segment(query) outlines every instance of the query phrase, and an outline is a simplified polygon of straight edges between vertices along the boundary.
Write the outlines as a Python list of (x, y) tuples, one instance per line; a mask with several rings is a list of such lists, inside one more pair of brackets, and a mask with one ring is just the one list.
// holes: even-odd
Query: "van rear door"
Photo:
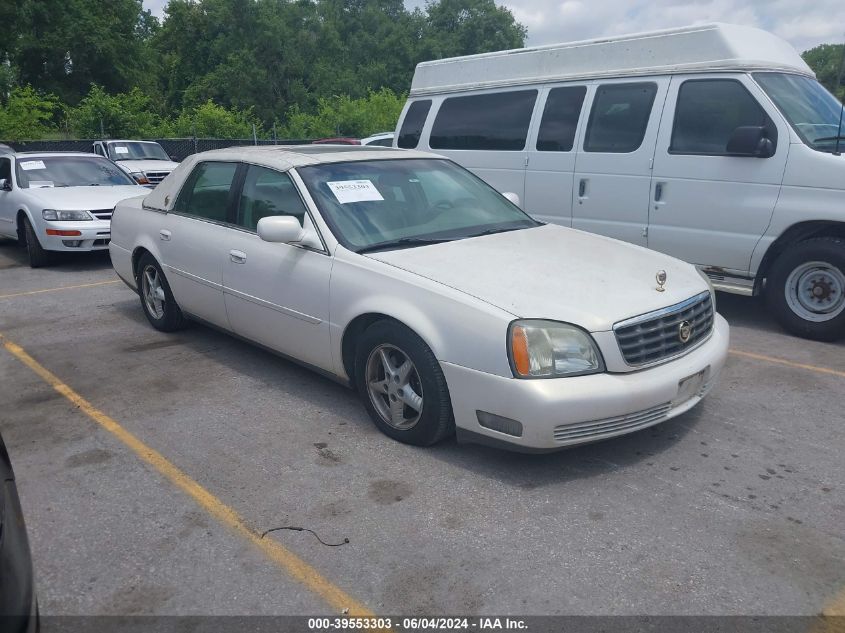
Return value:
[[(787, 125), (756, 84), (746, 74), (724, 74), (675, 76), (672, 80), (655, 155), (650, 208), (648, 246), (698, 265), (726, 269), (720, 272), (747, 273), (755, 246), (768, 227), (779, 193), (788, 154), (790, 135)], [(731, 138), (739, 127), (764, 129), (764, 135), (771, 143), (772, 155), (737, 155), (728, 150)]]
[(643, 246), (647, 245), (647, 233), (651, 168), (662, 109), (669, 83), (669, 77), (634, 79), (630, 78), (595, 82), (590, 91), (589, 117), (581, 135), (575, 165), (572, 222), (574, 228), (605, 235)]

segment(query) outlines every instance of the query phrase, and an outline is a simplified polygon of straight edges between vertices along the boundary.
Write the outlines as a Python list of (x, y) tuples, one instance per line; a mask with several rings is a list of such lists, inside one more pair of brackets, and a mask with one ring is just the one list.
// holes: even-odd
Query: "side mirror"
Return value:
[(521, 208), (521, 203), (518, 194), (511, 192), (505, 192), (501, 194), (508, 200), (516, 206)]
[(0, 191), (11, 191), (12, 187), (11, 186), (11, 182), (4, 178), (0, 180)]
[(766, 130), (764, 126), (740, 126), (735, 129), (728, 142), (726, 149), (727, 154), (733, 156), (755, 157), (760, 158), (768, 158), (774, 155), (775, 151), (775, 147), (771, 140), (766, 137)]
[(257, 225), (257, 233), (261, 239), (268, 242), (285, 243), (300, 242), (305, 235), (305, 232), (300, 224), (298, 219), (292, 216), (268, 216), (260, 219)]

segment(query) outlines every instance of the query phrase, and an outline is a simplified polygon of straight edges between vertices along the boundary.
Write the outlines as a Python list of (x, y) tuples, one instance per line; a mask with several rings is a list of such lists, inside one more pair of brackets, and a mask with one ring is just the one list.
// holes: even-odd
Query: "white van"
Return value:
[(748, 295), (765, 294), (776, 317), (788, 331), (810, 338), (829, 341), (845, 336), (845, 163), (840, 104), (819, 82), (791, 45), (766, 32), (748, 27), (716, 24), (426, 62), (417, 65), (410, 94), (397, 127), (396, 146), (435, 151), (467, 167), (502, 192), (515, 193), (535, 218), (609, 236), (680, 257), (699, 266), (720, 290)]

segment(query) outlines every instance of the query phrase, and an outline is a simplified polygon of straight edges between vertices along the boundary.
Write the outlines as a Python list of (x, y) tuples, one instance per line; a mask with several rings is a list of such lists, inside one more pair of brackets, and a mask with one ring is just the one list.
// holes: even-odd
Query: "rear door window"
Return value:
[(586, 92), (586, 86), (568, 86), (553, 89), (549, 92), (542, 117), (536, 145), (536, 149), (540, 151), (561, 152), (568, 152), (572, 150), (579, 118)]
[(217, 222), (233, 222), (234, 218), (229, 216), (230, 200), (232, 187), (238, 167), (238, 163), (224, 162), (203, 162), (196, 166), (183, 187), (174, 206), (174, 212), (190, 215)]
[(636, 151), (642, 144), (649, 121), (658, 85), (650, 82), (624, 84), (606, 84), (598, 87), (593, 102), (584, 143), (584, 151), (589, 152), (618, 153), (628, 153)]
[(410, 149), (417, 148), (426, 119), (432, 103), (431, 100), (414, 101), (409, 107), (402, 124), (397, 143), (397, 147)]
[(432, 149), (520, 151), (525, 148), (528, 130), (538, 90), (523, 90), (446, 98), (440, 108), (433, 125), (429, 144)]

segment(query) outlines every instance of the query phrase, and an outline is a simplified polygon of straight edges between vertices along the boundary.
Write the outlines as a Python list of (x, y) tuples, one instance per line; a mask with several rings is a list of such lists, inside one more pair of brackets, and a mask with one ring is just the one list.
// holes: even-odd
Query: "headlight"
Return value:
[(138, 184), (142, 185), (146, 185), (150, 184), (148, 178), (141, 172), (131, 172), (130, 175)]
[(42, 212), (43, 219), (53, 221), (89, 221), (93, 219), (91, 215), (87, 211), (79, 210), (62, 210), (44, 209)]
[(599, 373), (605, 369), (601, 355), (590, 335), (579, 327), (564, 323), (545, 320), (521, 320), (510, 324), (508, 340), (510, 356), (515, 377), (523, 378), (548, 378)]
[(715, 289), (711, 280), (704, 271), (696, 267), (696, 269), (700, 276), (704, 279), (708, 286), (710, 292), (713, 309), (714, 313), (716, 310), (716, 298)]

